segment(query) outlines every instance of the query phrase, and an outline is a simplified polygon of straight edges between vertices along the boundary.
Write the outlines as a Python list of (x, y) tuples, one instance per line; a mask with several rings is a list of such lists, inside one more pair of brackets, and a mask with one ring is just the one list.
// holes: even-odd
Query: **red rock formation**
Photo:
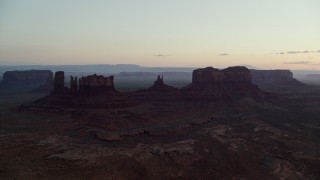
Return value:
[(302, 89), (306, 87), (304, 84), (293, 78), (293, 73), (289, 70), (250, 70), (250, 71), (252, 75), (252, 83), (258, 85), (261, 89), (272, 92), (277, 92), (277, 93), (285, 91), (294, 91), (298, 89)]
[(114, 77), (112, 76), (106, 77), (96, 74), (80, 78), (78, 92), (77, 89), (77, 79), (72, 77), (71, 76), (70, 89), (64, 90), (64, 72), (57, 72), (55, 79), (55, 92), (62, 92), (61, 95), (59, 93), (50, 95), (42, 100), (41, 103), (43, 103), (73, 107), (84, 107), (88, 108), (105, 107), (126, 107), (145, 102), (166, 102), (189, 101), (199, 101), (208, 102), (217, 100), (229, 103), (231, 100), (245, 97), (258, 98), (262, 98), (267, 95), (255, 85), (251, 84), (251, 75), (249, 70), (244, 67), (232, 67), (222, 70), (220, 70), (210, 67), (202, 69), (198, 69), (193, 72), (193, 83), (186, 87), (180, 90), (176, 88), (169, 86), (164, 83), (163, 76), (159, 75), (154, 84), (154, 85), (147, 89), (143, 89), (132, 92), (124, 93), (120, 93), (114, 89)]
[(73, 78), (73, 76), (71, 76), (70, 83), (70, 92), (73, 94), (77, 94), (78, 92), (78, 82), (77, 77)]
[(165, 84), (163, 78), (163, 76), (158, 75), (158, 76), (155, 82), (154, 80), (154, 85), (147, 89), (142, 89), (138, 90), (133, 93), (134, 99), (135, 99), (139, 102), (149, 101), (160, 102), (173, 102), (177, 100), (180, 95), (179, 94), (179, 89), (173, 87)]
[(223, 72), (225, 77), (224, 82), (228, 82), (245, 83), (251, 83), (251, 75), (250, 70), (245, 67), (237, 66), (233, 67), (229, 67), (223, 70)]
[(65, 76), (64, 78), (64, 72), (62, 71), (58, 71), (55, 73), (54, 82), (54, 88), (53, 92), (56, 93), (64, 93), (65, 91), (64, 80)]
[(97, 76), (99, 75), (94, 74), (94, 75), (87, 76), (85, 77), (81, 77), (79, 80), (79, 93), (81, 94), (92, 95), (115, 90), (114, 87), (114, 76), (105, 77), (101, 75)]
[(72, 75), (71, 77), (70, 84), (70, 89), (66, 88), (64, 85), (64, 73), (63, 71), (59, 71), (55, 73), (54, 84), (54, 89), (53, 93), (59, 94), (88, 95), (93, 95), (102, 93), (106, 92), (115, 91), (113, 82), (114, 78), (113, 76), (105, 77), (101, 75), (99, 76), (95, 74), (84, 77), (79, 78), (79, 84), (76, 76), (75, 79)]
[(70, 88), (64, 87), (64, 71), (59, 71), (61, 72), (57, 72), (54, 81), (55, 81), (55, 85), (54, 89), (51, 94), (37, 101), (36, 103), (41, 104), (45, 104), (49, 106), (69, 107), (78, 108), (107, 108), (126, 107), (131, 105), (133, 103), (128, 101), (128, 97), (124, 94), (120, 93), (114, 89), (113, 76), (107, 77), (95, 75), (86, 76), (86, 77), (79, 78), (79, 84), (77, 77), (71, 77)]
[(39, 86), (44, 84), (48, 79), (51, 80), (53, 79), (53, 75), (52, 71), (48, 70), (31, 70), (29, 71), (8, 71), (3, 74), (3, 79), (2, 83), (6, 85), (14, 85), (12, 86), (19, 85), (28, 85), (33, 84)]
[(245, 67), (235, 66), (237, 67), (230, 67), (223, 70), (219, 70), (212, 67), (203, 68), (201, 69), (197, 69), (193, 71), (192, 83), (195, 84), (217, 83), (225, 83), (229, 82), (240, 83), (250, 83), (251, 81), (251, 75), (249, 70)]
[(163, 78), (163, 74), (161, 77), (159, 74), (156, 81), (154, 81), (154, 85), (147, 90), (149, 90), (160, 91), (158, 92), (163, 91), (161, 92), (168, 91), (177, 90), (177, 89), (171, 86), (169, 86), (165, 84)]
[(192, 78), (192, 83), (195, 84), (208, 83), (217, 82), (222, 80), (224, 75), (223, 72), (219, 71), (219, 70), (212, 67), (207, 67), (205, 68), (197, 69), (193, 71)]
[(163, 76), (160, 77), (160, 75), (158, 75), (157, 79), (154, 83), (154, 87), (160, 87), (164, 85), (163, 78)]
[(184, 93), (185, 98), (189, 100), (199, 100), (203, 101), (218, 100), (231, 100), (235, 98), (250, 97), (257, 98), (264, 97), (265, 93), (259, 89), (256, 85), (251, 84), (251, 74), (249, 70), (245, 67), (235, 66), (237, 67), (231, 67), (221, 70), (210, 67), (199, 69), (193, 71), (193, 75), (192, 84), (182, 89)]
[(50, 92), (53, 88), (53, 73), (49, 70), (30, 70), (26, 71), (8, 71), (3, 74), (3, 79), (0, 83), (1, 94), (12, 94), (28, 92), (34, 91), (39, 92), (46, 92), (44, 93)]

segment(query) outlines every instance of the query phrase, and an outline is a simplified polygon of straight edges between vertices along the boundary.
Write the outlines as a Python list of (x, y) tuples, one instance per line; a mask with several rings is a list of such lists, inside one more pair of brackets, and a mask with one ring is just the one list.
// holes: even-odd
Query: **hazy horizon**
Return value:
[(200, 67), (211, 66), (220, 68), (230, 66), (246, 64), (263, 69), (320, 70), (320, 1), (314, 0), (291, 0), (258, 2), (253, 0), (237, 1), (170, 1), (166, 0), (160, 2), (143, 0), (139, 1), (90, 1), (80, 0), (75, 2), (70, 0), (59, 0), (55, 1), (39, 0), (22, 1), (16, 0), (2, 0), (0, 4), (0, 65), (52, 65), (129, 64), (136, 64), (146, 67)]

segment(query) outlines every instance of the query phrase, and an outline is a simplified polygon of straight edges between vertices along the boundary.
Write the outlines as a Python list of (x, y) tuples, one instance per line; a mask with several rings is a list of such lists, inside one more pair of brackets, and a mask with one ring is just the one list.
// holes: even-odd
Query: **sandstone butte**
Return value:
[(49, 70), (31, 70), (27, 71), (6, 71), (3, 75), (3, 81), (0, 83), (7, 86), (12, 86), (29, 84), (42, 85), (44, 82), (53, 80), (53, 72)]
[[(257, 86), (251, 83), (251, 75), (250, 70), (245, 67), (235, 66), (220, 70), (210, 67), (193, 70), (192, 83), (182, 89), (178, 89), (165, 84), (162, 76), (159, 75), (154, 84), (154, 85), (147, 89), (143, 89), (132, 92), (121, 93), (114, 88), (114, 76), (105, 77), (97, 74), (79, 78), (75, 77), (71, 77), (70, 84), (70, 88), (64, 87), (64, 72), (60, 71), (56, 72), (54, 80), (54, 88), (48, 99), (51, 101), (55, 99), (60, 99), (61, 101), (76, 101), (83, 104), (90, 100), (90, 104), (96, 103), (97, 107), (99, 103), (105, 104), (107, 100), (109, 102), (115, 101), (118, 103), (122, 101), (125, 104), (134, 104), (147, 101), (157, 102), (162, 101), (172, 102), (181, 101), (231, 101), (235, 99), (246, 97), (255, 98), (263, 98), (268, 94), (259, 89)], [(57, 104), (71, 104), (68, 102), (56, 103)], [(61, 98), (61, 96), (67, 96), (72, 98)], [(93, 98), (95, 97), (102, 97), (100, 98)], [(82, 98), (87, 97), (87, 99)]]
[[(31, 90), (33, 89), (48, 92), (52, 91), (54, 89), (54, 93), (68, 93), (76, 95), (78, 94), (87, 95), (93, 95), (102, 93), (114, 89), (113, 82), (114, 76), (106, 77), (95, 75), (77, 78), (78, 77), (71, 77), (70, 82), (70, 88), (64, 88), (64, 72), (60, 71), (56, 72), (54, 81), (53, 71), (47, 70), (25, 70), (23, 71), (8, 71), (3, 74), (3, 80), (0, 84), (0, 89), (11, 88)], [(289, 70), (257, 70), (251, 69), (249, 70), (243, 67), (231, 67), (221, 70), (210, 67), (198, 69), (193, 72), (192, 84), (219, 83), (230, 83), (251, 82), (263, 90), (271, 92), (278, 92), (282, 90), (293, 90), (306, 87), (302, 83), (293, 78), (293, 73)], [(175, 89), (175, 88), (166, 85), (163, 81), (163, 76), (159, 76), (155, 85), (148, 89), (150, 91), (169, 91)], [(142, 73), (146, 76), (150, 75), (150, 73)], [(53, 87), (55, 83), (55, 88)]]

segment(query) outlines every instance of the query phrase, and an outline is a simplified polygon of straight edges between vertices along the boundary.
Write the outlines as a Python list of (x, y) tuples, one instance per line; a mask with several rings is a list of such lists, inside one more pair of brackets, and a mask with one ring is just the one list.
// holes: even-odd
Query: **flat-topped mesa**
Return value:
[(223, 71), (225, 75), (225, 81), (223, 82), (229, 82), (246, 83), (251, 83), (251, 81), (252, 77), (249, 69), (243, 66), (235, 66), (233, 67), (229, 67), (223, 70)]
[(250, 71), (245, 67), (239, 66), (235, 66), (220, 70), (210, 67), (201, 69), (197, 69), (193, 71), (193, 76), (192, 83), (187, 86), (182, 88), (182, 92), (184, 93), (184, 99), (188, 101), (224, 101), (228, 102), (233, 100), (242, 98), (246, 97), (255, 98), (259, 99), (267, 97), (267, 94), (262, 91), (255, 85), (251, 83), (251, 75)]
[(114, 85), (114, 76), (105, 77), (101, 75), (97, 76), (99, 75), (93, 74), (95, 75), (90, 75), (85, 77), (81, 77), (79, 80), (79, 93), (81, 94), (92, 95), (110, 91), (111, 90), (115, 90)]
[(6, 71), (3, 75), (3, 81), (2, 83), (6, 85), (15, 85), (13, 86), (20, 85), (38, 85), (36, 86), (43, 85), (46, 81), (54, 79), (53, 78), (53, 74), (52, 71), (48, 70), (28, 70), (24, 71)]
[(305, 88), (306, 86), (302, 83), (297, 80), (293, 77), (293, 73), (289, 70), (250, 70), (252, 75), (252, 83), (257, 85), (263, 90), (272, 92), (281, 93), (287, 91), (293, 92), (301, 88)]
[(288, 80), (293, 80), (293, 73), (289, 70), (250, 70), (252, 74), (253, 79), (252, 77), (253, 82), (264, 81), (272, 82)]
[(251, 83), (251, 75), (250, 71), (246, 67), (238, 66), (233, 66), (235, 67), (230, 67), (222, 70), (216, 69), (212, 67), (208, 67), (194, 70), (193, 72), (192, 79), (192, 83), (195, 84), (225, 83)]

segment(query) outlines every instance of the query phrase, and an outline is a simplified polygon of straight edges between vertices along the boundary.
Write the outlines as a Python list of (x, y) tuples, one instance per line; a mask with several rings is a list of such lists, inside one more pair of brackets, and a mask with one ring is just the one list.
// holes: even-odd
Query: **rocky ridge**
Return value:
[(112, 76), (106, 77), (94, 74), (86, 77), (81, 77), (78, 81), (77, 77), (71, 77), (70, 88), (64, 87), (64, 74), (62, 71), (56, 72), (54, 80), (54, 89), (50, 95), (40, 100), (39, 103), (53, 104), (65, 106), (78, 107), (110, 107), (133, 106), (146, 102), (181, 102), (185, 101), (198, 102), (206, 102), (219, 101), (230, 102), (236, 99), (240, 99), (246, 97), (259, 99), (264, 98), (269, 95), (268, 94), (259, 89), (257, 86), (252, 84), (250, 71), (244, 67), (236, 66), (238, 67), (231, 67), (221, 70), (210, 67), (194, 70), (191, 84), (181, 89), (178, 89), (165, 84), (163, 77), (159, 75), (154, 83), (154, 85), (146, 89), (142, 89), (132, 92), (120, 92), (114, 89), (114, 77)]

